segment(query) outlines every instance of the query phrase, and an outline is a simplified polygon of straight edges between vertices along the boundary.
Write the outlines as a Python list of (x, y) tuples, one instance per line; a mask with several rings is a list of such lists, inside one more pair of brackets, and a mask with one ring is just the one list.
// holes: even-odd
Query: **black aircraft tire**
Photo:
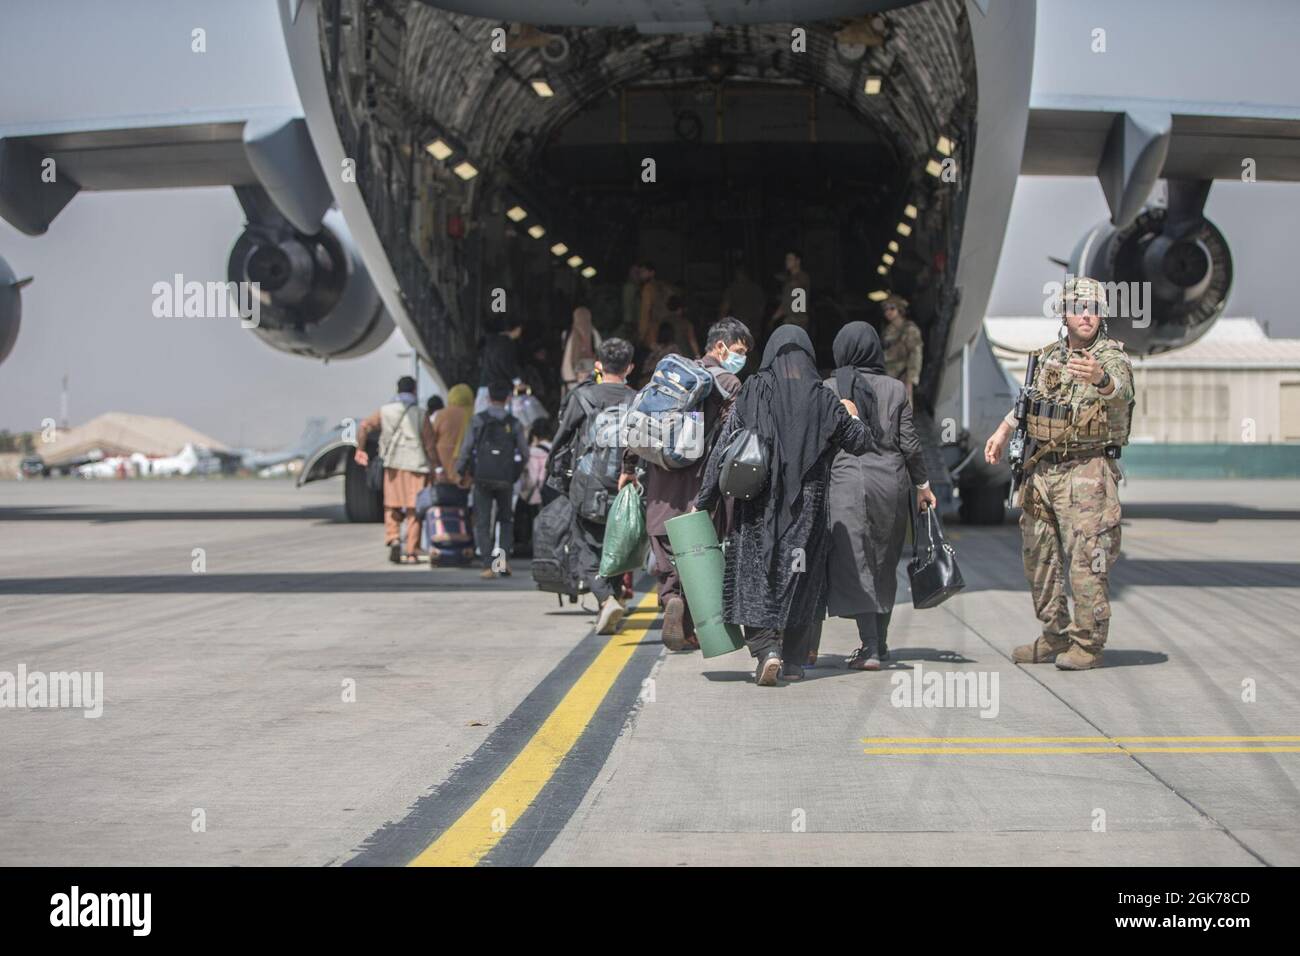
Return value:
[(1009, 491), (1009, 485), (1004, 485), (978, 487), (968, 486), (961, 489), (959, 514), (963, 523), (973, 525), (1001, 525), (1006, 519), (1006, 501)]
[(348, 520), (355, 523), (376, 523), (383, 521), (382, 491), (374, 491), (368, 486), (366, 469), (359, 465), (350, 454), (347, 459), (344, 484), (345, 510)]

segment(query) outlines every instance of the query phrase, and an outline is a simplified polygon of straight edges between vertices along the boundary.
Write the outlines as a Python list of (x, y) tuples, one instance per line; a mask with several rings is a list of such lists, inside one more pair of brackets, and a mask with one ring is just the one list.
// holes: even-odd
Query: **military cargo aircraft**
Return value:
[[(717, 303), (736, 265), (764, 276), (796, 245), (814, 274), (809, 311), (822, 358), (843, 322), (878, 318), (877, 304), (889, 291), (905, 295), (924, 334), (927, 362), (918, 393), (918, 419), (940, 494), (956, 490), (967, 521), (1001, 522), (1009, 474), (977, 454), (1014, 391), (981, 331), (1018, 175), (1097, 176), (1111, 215), (1081, 238), (1068, 267), (1106, 282), (1145, 290), (1141, 313), (1113, 318), (1110, 329), (1136, 355), (1178, 348), (1203, 335), (1221, 313), (1233, 279), (1228, 239), (1202, 213), (1213, 179), (1239, 176), (1249, 156), (1259, 179), (1300, 181), (1300, 110), (1264, 105), (1089, 97), (1035, 97), (1032, 87), (1036, 8), (1027, 0), (279, 0), (279, 18), (300, 106), (97, 117), (0, 128), (0, 215), (22, 232), (39, 236), (80, 190), (229, 184), (248, 218), (227, 262), (230, 283), (258, 282), (262, 314), (252, 332), (275, 349), (324, 360), (365, 354), (399, 328), (440, 385), (472, 378), (479, 338), (499, 297), (530, 320), (551, 321), (578, 297), (615, 316), (628, 264), (649, 257), (678, 276), (701, 304)], [(365, 521), (379, 513), (341, 431), (306, 461), (302, 481), (343, 473), (348, 514)], [(0, 289), (0, 344), (17, 332), (18, 295)], [(42, 179), (51, 159), (62, 172), (56, 182)], [(1169, 199), (1154, 203), (1154, 186), (1163, 178)]]

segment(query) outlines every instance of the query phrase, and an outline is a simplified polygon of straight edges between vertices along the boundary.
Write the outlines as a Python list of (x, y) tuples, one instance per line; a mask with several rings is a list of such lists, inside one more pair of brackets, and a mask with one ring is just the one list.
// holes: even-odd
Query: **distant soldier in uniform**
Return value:
[(912, 402), (913, 388), (919, 383), (922, 366), (923, 337), (920, 329), (911, 319), (906, 317), (907, 300), (897, 295), (891, 295), (884, 301), (883, 311), (886, 322), (881, 336), (885, 359), (885, 368), (888, 375), (904, 382), (908, 403)]
[[(1039, 351), (1039, 362), (1029, 394), (1028, 436), (1035, 444), (1026, 447), (1025, 476), (1020, 496), (1024, 568), (1043, 633), (1032, 643), (1014, 648), (1013, 660), (1019, 664), (1055, 662), (1061, 670), (1084, 670), (1100, 665), (1109, 625), (1108, 574), (1120, 554), (1121, 510), (1117, 492), (1119, 448), (1127, 442), (1134, 394), (1131, 364), (1120, 342), (1107, 337), (1104, 293), (1098, 281), (1085, 277), (1070, 277), (1063, 290), (1061, 308), (1064, 317), (1060, 341)], [(992, 465), (1000, 460), (1017, 422), (1010, 413), (986, 443), (985, 458)], [(1067, 575), (1075, 603), (1072, 617), (1064, 590)]]

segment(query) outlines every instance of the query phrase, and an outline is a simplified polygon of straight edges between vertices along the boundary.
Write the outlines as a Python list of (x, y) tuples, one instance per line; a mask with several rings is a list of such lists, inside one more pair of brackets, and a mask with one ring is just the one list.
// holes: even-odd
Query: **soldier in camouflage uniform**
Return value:
[[(1027, 447), (1025, 478), (1021, 489), (1023, 562), (1042, 633), (1033, 643), (1014, 648), (1013, 660), (1019, 664), (1055, 662), (1061, 670), (1081, 670), (1099, 666), (1109, 627), (1108, 575), (1120, 552), (1120, 504), (1117, 493), (1119, 448), (1127, 442), (1134, 392), (1131, 365), (1121, 343), (1106, 336), (1104, 293), (1099, 283), (1087, 277), (1070, 277), (1064, 286), (1061, 308), (1064, 318), (1060, 341), (1039, 351), (1039, 363), (1030, 392), (1029, 436), (1037, 444), (1032, 453)], [(986, 443), (985, 458), (992, 465), (999, 461), (1017, 422), (1010, 413)], [(1064, 587), (1068, 575), (1075, 610), (1071, 617)]]
[(884, 302), (882, 309), (886, 320), (882, 335), (882, 343), (885, 361), (885, 370), (888, 375), (904, 382), (909, 403), (912, 399), (912, 390), (919, 382), (922, 366), (923, 337), (920, 329), (913, 321), (906, 317), (907, 301), (898, 295), (891, 295)]

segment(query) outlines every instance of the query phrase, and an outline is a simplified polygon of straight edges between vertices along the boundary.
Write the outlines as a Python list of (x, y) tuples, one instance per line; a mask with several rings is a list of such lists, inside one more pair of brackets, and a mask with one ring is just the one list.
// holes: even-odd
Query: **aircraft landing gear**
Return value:
[(345, 511), (349, 521), (359, 523), (374, 523), (383, 521), (383, 502), (382, 491), (371, 490), (367, 482), (366, 468), (356, 463), (350, 453), (346, 461), (346, 469), (344, 477)]

